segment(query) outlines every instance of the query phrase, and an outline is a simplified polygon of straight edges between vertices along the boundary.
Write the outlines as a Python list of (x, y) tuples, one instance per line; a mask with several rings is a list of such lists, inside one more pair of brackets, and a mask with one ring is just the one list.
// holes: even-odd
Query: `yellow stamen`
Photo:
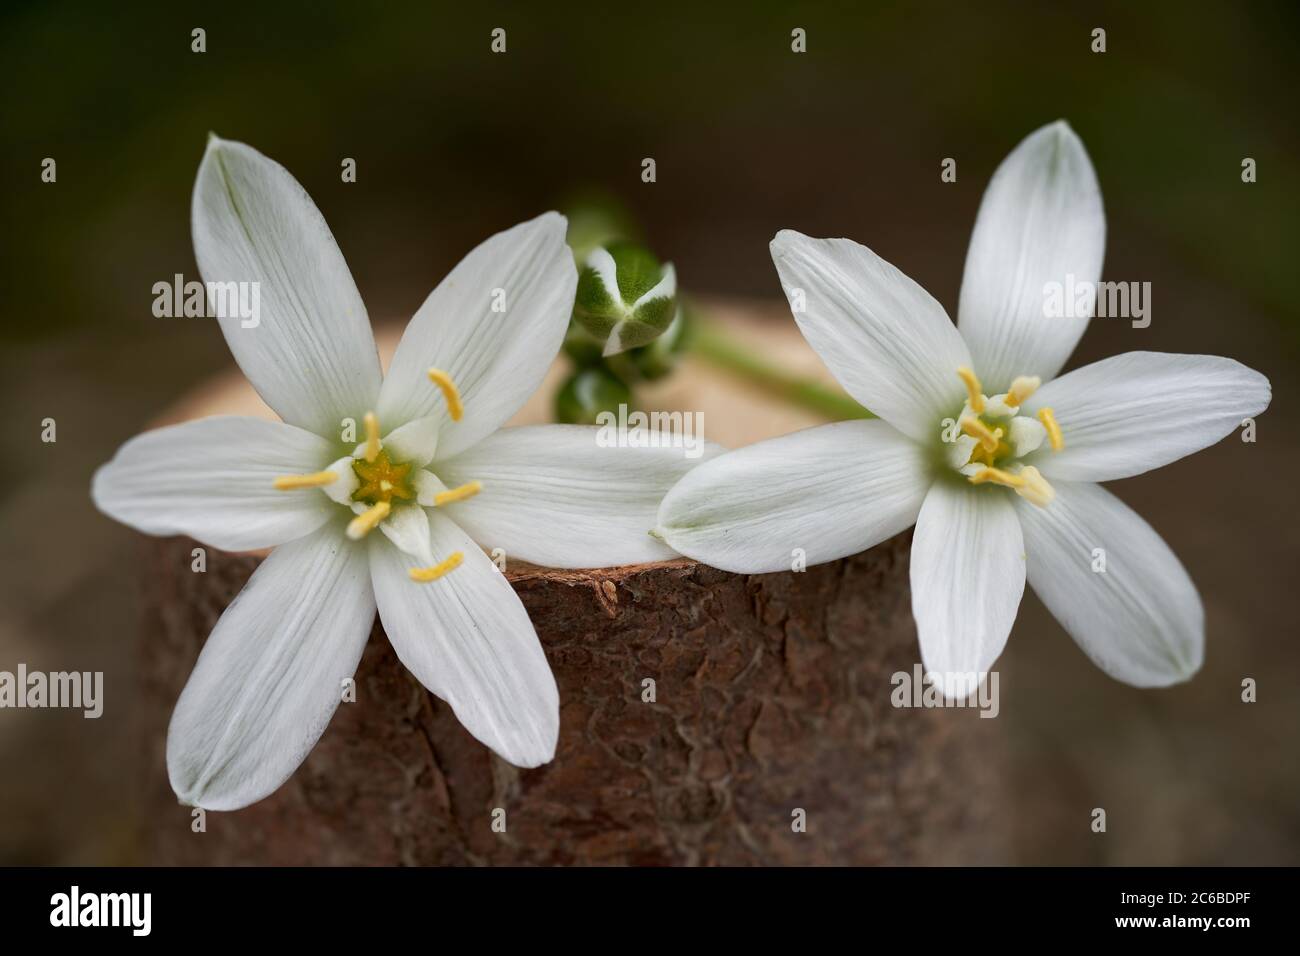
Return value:
[(1004, 400), (1005, 405), (1013, 408), (1018, 407), (1036, 391), (1042, 382), (1038, 376), (1020, 376), (1013, 380)]
[(968, 391), (970, 409), (977, 414), (983, 413), (985, 406), (985, 401), (980, 383), (973, 370), (964, 366), (957, 369), (957, 373), (965, 384)]
[(381, 448), (380, 442), (379, 423), (376, 415), (372, 412), (367, 412), (364, 417), (364, 423), (366, 430), (366, 444), (364, 454), (364, 460), (368, 463), (373, 463), (378, 456)]
[(961, 430), (969, 436), (978, 439), (985, 450), (991, 453), (996, 451), (998, 447), (998, 441), (1002, 433), (1002, 429), (992, 430), (981, 420), (972, 417), (968, 417), (961, 420)]
[(362, 538), (380, 524), (389, 514), (392, 506), (387, 502), (380, 501), (355, 517), (348, 525), (346, 532), (349, 538), (355, 540)]
[(435, 508), (467, 499), (476, 495), (482, 490), (481, 482), (474, 480), (454, 488), (436, 493), (434, 498)]
[(274, 487), (278, 490), (293, 490), (325, 486), (337, 480), (338, 476), (335, 472), (326, 470), (319, 472), (307, 474), (281, 476), (274, 479)]
[(445, 372), (436, 368), (429, 368), (428, 373), (430, 380), (441, 389), (450, 414), (454, 421), (460, 421), (463, 415), (463, 407), (459, 391), (449, 375)]
[(1034, 466), (1026, 466), (1021, 469), (1018, 476), (1024, 484), (1015, 489), (1017, 494), (1031, 503), (1039, 507), (1045, 507), (1054, 499), (1055, 491)]
[(422, 583), (434, 581), (460, 566), (464, 557), (463, 551), (456, 551), (443, 561), (433, 566), (421, 568), (413, 568), (408, 571), (411, 580)]
[(1037, 417), (1045, 427), (1051, 448), (1055, 453), (1060, 451), (1065, 447), (1061, 429), (1055, 418), (1053, 411), (1050, 407), (1043, 407), (1037, 413)]
[(990, 467), (985, 467), (968, 478), (974, 484), (992, 483), (1007, 487), (1019, 489), (1025, 485), (1025, 479), (1018, 475), (1001, 469)]
[(987, 449), (984, 445), (978, 443), (972, 451), (968, 460), (968, 464), (983, 464), (991, 466), (997, 461), (1010, 453), (1010, 446), (1005, 442), (1001, 441), (1003, 430), (999, 428), (992, 432), (999, 440), (996, 448), (992, 450)]

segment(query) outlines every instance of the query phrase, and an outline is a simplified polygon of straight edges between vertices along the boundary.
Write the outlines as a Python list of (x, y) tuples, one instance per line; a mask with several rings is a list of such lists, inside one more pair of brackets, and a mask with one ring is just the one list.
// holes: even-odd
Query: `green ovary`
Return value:
[(410, 501), (415, 499), (416, 495), (410, 480), (413, 465), (409, 462), (395, 463), (389, 457), (386, 451), (381, 449), (373, 461), (368, 462), (363, 459), (355, 459), (352, 466), (360, 484), (352, 496), (352, 500), (371, 506), (383, 502), (392, 504), (393, 500)]

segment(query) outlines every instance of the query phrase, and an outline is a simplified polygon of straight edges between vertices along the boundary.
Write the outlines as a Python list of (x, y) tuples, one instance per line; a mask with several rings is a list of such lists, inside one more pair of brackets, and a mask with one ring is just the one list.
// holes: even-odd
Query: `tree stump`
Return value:
[[(898, 708), (891, 705), (891, 674), (911, 671), (920, 658), (909, 604), (909, 531), (857, 556), (797, 573), (738, 576), (685, 560), (581, 572), (513, 565), (506, 573), (531, 616), (556, 678), (562, 704), (556, 760), (532, 771), (515, 769), (470, 737), (444, 702), (430, 695), (400, 664), (377, 620), (356, 676), (357, 701), (343, 704), (304, 766), (273, 796), (239, 812), (207, 815), (205, 832), (193, 832), (191, 810), (178, 804), (167, 782), (164, 747), (169, 716), (211, 628), (262, 558), (209, 550), (206, 573), (191, 572), (190, 539), (150, 540), (147, 545), (142, 690), (150, 814), (148, 862), (162, 864), (615, 864), (666, 865), (996, 863), (1008, 858), (1008, 840), (995, 824), (1002, 795), (999, 721), (980, 720), (977, 710)], [(671, 388), (690, 390), (692, 377), (734, 405), (708, 436), (731, 446), (812, 423), (764, 417), (761, 401), (689, 363)], [(236, 380), (204, 390), (168, 420), (255, 407), (247, 387)], [(788, 363), (810, 356), (789, 318), (756, 337)], [(546, 397), (522, 412), (518, 422), (544, 418)], [(752, 309), (731, 321), (752, 323)]]

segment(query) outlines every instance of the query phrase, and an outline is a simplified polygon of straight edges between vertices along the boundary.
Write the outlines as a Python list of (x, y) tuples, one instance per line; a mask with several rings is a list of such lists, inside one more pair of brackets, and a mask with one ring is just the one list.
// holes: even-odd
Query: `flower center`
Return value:
[(967, 387), (968, 398), (956, 421), (959, 431), (952, 439), (948, 462), (973, 484), (994, 484), (1009, 488), (1033, 504), (1045, 508), (1056, 494), (1035, 466), (1022, 462), (1024, 457), (1034, 452), (1046, 441), (1055, 453), (1064, 447), (1063, 435), (1051, 408), (1041, 408), (1034, 417), (1022, 413), (1021, 406), (1040, 386), (1037, 376), (1018, 376), (1005, 394), (986, 396), (973, 370), (963, 367), (956, 371)]
[(351, 500), (372, 506), (382, 502), (391, 504), (394, 498), (409, 502), (416, 498), (416, 493), (411, 484), (412, 464), (408, 462), (400, 463), (392, 461), (387, 451), (380, 449), (372, 462), (354, 458), (352, 468), (359, 482), (357, 489), (351, 495)]
[[(427, 526), (422, 536), (418, 533), (411, 545), (410, 508), (440, 507), (473, 497), (482, 489), (479, 481), (471, 481), (453, 489), (445, 489), (432, 473), (419, 469), (411, 461), (395, 461), (383, 446), (378, 419), (374, 412), (367, 412), (364, 418), (366, 441), (350, 456), (342, 459), (320, 472), (275, 478), (274, 487), (284, 491), (319, 488), (333, 500), (352, 507), (355, 517), (348, 523), (346, 535), (353, 540), (363, 538), (393, 515), (395, 507), (401, 506), (405, 523), (401, 529), (385, 525), (385, 533), (405, 551), (414, 554), (428, 554)], [(453, 421), (462, 420), (463, 408), (460, 394), (450, 376), (438, 369), (429, 369), (429, 378), (441, 391)], [(425, 567), (410, 568), (409, 577), (416, 582), (433, 582), (461, 565), (464, 553), (457, 550), (443, 560)]]

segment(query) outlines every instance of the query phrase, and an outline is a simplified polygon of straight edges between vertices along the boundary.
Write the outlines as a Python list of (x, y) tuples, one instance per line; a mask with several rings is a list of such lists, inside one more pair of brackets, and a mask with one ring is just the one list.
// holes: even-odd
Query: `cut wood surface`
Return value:
[[(343, 704), (305, 764), (275, 795), (243, 811), (208, 815), (205, 833), (191, 832), (189, 808), (178, 806), (165, 778), (164, 741), (169, 715), (209, 631), (261, 558), (209, 551), (207, 574), (191, 573), (188, 538), (146, 542), (144, 734), (154, 805), (150, 861), (160, 863), (380, 864), (792, 864), (1001, 862), (1008, 856), (1007, 840), (993, 823), (1002, 794), (999, 722), (979, 719), (978, 711), (892, 707), (891, 674), (911, 671), (919, 658), (909, 601), (909, 531), (858, 556), (795, 573), (737, 576), (685, 560), (578, 572), (511, 565), (507, 575), (534, 622), (560, 689), (561, 729), (555, 761), (532, 771), (512, 768), (468, 735), (445, 703), (428, 693), (401, 665), (377, 622), (357, 674), (357, 701)], [(820, 422), (813, 414), (788, 408), (693, 361), (646, 398), (654, 407), (705, 412), (705, 436), (732, 447)], [(789, 368), (832, 382), (781, 307), (715, 307), (713, 311)], [(257, 414), (260, 401), (233, 372), (177, 407), (168, 421), (221, 413)], [(514, 424), (547, 421), (550, 396), (564, 372), (559, 368)], [(397, 336), (380, 331), (381, 352), (391, 350)]]

